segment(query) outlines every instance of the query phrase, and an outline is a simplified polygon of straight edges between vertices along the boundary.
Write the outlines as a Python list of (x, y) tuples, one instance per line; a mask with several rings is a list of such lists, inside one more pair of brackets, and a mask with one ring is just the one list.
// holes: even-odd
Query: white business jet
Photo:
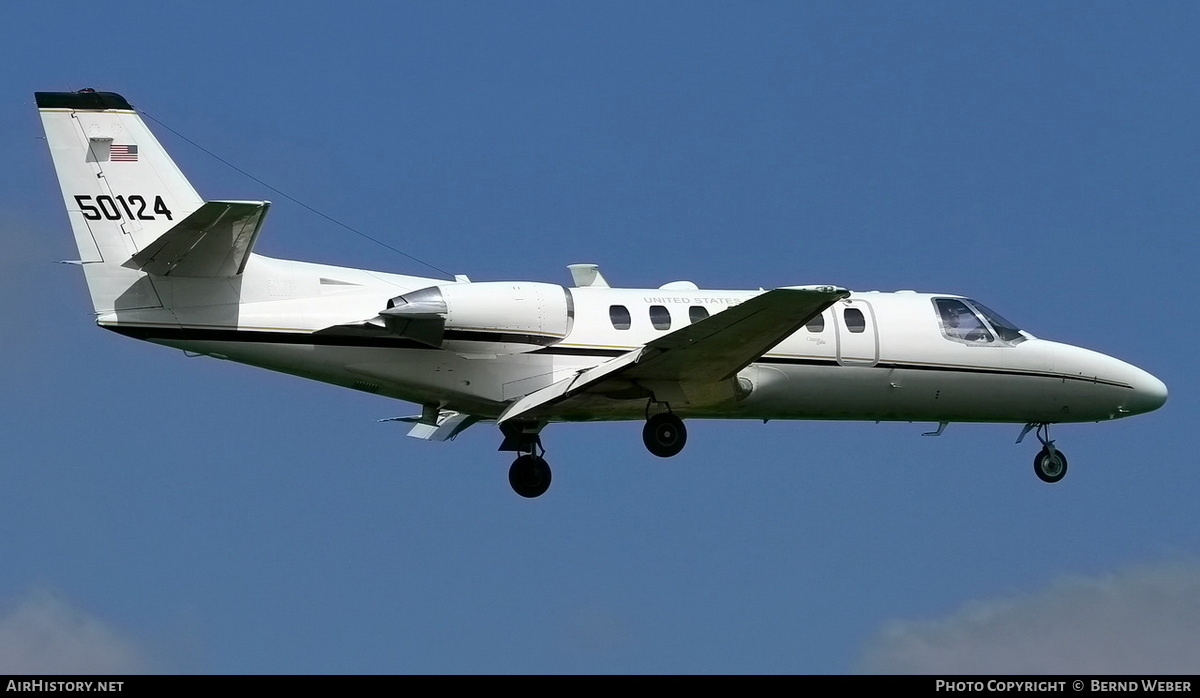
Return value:
[(99, 326), (117, 333), (187, 351), (279, 371), (421, 405), (421, 414), (395, 420), (411, 423), (410, 437), (444, 442), (476, 422), (495, 422), (504, 437), (500, 449), (519, 454), (509, 471), (510, 486), (523, 497), (540, 497), (552, 481), (539, 435), (548, 423), (569, 421), (644, 420), (643, 443), (657, 457), (675, 456), (686, 444), (685, 418), (929, 421), (939, 435), (951, 421), (1024, 424), (1018, 443), (1032, 430), (1043, 446), (1033, 463), (1041, 480), (1056, 483), (1067, 471), (1067, 459), (1050, 438), (1051, 424), (1110, 420), (1156, 410), (1168, 397), (1164, 383), (1138, 367), (1087, 349), (1035, 338), (976, 301), (955, 294), (854, 292), (832, 285), (806, 285), (754, 291), (703, 290), (689, 282), (674, 282), (657, 289), (612, 288), (594, 264), (572, 264), (573, 288), (542, 282), (446, 280), (273, 259), (252, 253), (269, 201), (205, 201), (192, 187), (127, 100), (117, 93), (80, 90), (35, 94)]

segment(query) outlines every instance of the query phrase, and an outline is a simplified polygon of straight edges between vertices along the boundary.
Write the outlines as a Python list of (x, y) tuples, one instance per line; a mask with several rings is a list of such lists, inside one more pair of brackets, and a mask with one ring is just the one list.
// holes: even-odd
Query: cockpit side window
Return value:
[(934, 300), (943, 332), (948, 338), (973, 344), (983, 344), (995, 342), (994, 336), (983, 321), (966, 303), (957, 299), (940, 298)]

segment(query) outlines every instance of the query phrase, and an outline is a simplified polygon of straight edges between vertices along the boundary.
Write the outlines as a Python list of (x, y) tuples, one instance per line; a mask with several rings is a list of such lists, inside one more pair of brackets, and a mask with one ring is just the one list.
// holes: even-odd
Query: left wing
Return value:
[(701, 321), (654, 340), (645, 345), (530, 394), (512, 403), (498, 419), (498, 423), (516, 420), (538, 420), (607, 395), (628, 394), (629, 388), (652, 392), (659, 401), (687, 403), (688, 396), (729, 381), (735, 374), (760, 357), (836, 301), (851, 295), (848, 290), (831, 286), (784, 287), (769, 291)]

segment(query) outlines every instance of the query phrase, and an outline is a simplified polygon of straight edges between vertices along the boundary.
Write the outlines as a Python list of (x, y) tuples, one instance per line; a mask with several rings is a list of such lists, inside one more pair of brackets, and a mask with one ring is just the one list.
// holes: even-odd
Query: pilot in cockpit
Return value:
[(980, 319), (965, 304), (955, 301), (945, 301), (939, 303), (944, 328), (947, 335), (951, 337), (967, 341), (984, 342), (992, 342), (992, 336)]

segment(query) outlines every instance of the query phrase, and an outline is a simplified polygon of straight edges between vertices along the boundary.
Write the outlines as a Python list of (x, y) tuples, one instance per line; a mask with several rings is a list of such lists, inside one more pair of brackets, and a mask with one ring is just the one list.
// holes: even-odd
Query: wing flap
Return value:
[(654, 340), (643, 346), (532, 393), (512, 403), (496, 421), (542, 419), (559, 409), (569, 408), (572, 401), (583, 403), (594, 399), (597, 393), (611, 392), (615, 382), (647, 386), (659, 392), (668, 387), (678, 394), (699, 393), (698, 387), (709, 387), (726, 381), (767, 352), (835, 302), (850, 295), (848, 290), (831, 286), (784, 287), (769, 291), (691, 325)]
[(593, 388), (614, 374), (619, 373), (635, 363), (643, 350), (638, 348), (591, 368), (583, 370), (574, 375), (547, 386), (513, 402), (498, 418), (496, 423), (503, 423), (510, 420), (537, 417), (549, 406), (563, 401), (590, 388)]
[(125, 266), (139, 269), (153, 275), (209, 278), (235, 276), (242, 273), (271, 202), (211, 201), (203, 205), (132, 257)]
[(394, 421), (414, 424), (406, 436), (423, 440), (440, 442), (454, 439), (457, 435), (470, 426), (481, 420), (479, 417), (450, 410), (439, 410), (433, 423), (428, 423), (426, 415), (418, 415), (407, 417), (388, 418), (380, 421)]

